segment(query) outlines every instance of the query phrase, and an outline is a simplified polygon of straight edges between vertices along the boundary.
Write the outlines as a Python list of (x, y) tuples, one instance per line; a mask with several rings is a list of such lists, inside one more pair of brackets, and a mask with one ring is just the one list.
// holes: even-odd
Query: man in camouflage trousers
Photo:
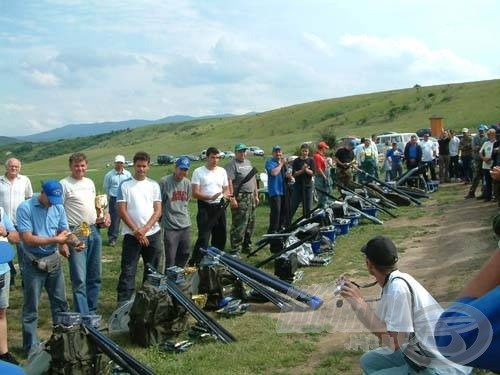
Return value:
[[(246, 157), (247, 145), (239, 143), (235, 147), (235, 158), (225, 167), (227, 172), (230, 189), (233, 195), (230, 200), (230, 204), (232, 216), (232, 223), (230, 232), (231, 252), (238, 252), (249, 253), (251, 250), (251, 237), (253, 233), (255, 225), (256, 207), (259, 202), (257, 184), (254, 168), (251, 163)], [(248, 179), (246, 177), (252, 172), (252, 177)]]

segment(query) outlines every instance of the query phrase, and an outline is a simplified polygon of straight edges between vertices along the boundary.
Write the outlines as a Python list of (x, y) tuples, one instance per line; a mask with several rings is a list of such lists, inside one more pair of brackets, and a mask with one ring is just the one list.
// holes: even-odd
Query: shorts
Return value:
[(4, 285), (0, 290), (0, 309), (7, 309), (9, 306), (9, 302), (10, 282), (10, 272), (8, 271), (3, 275), (4, 277)]

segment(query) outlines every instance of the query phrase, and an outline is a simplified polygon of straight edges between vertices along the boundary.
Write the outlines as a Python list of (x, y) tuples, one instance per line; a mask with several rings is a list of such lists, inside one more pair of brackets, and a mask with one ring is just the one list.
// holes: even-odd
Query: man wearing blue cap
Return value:
[(175, 163), (175, 168), (174, 173), (162, 178), (159, 182), (162, 200), (162, 216), (161, 225), (164, 231), (163, 235), (165, 256), (165, 269), (172, 266), (176, 266), (184, 268), (189, 258), (190, 234), (191, 221), (188, 209), (188, 205), (192, 195), (191, 181), (186, 177), (190, 166), (190, 161), (188, 157), (182, 155)]
[(16, 212), (19, 234), (25, 249), (23, 260), (23, 267), (24, 299), (22, 315), (23, 347), (26, 354), (37, 349), (39, 342), (37, 334), (38, 307), (42, 289), (45, 286), (50, 302), (53, 322), (57, 314), (68, 310), (68, 305), (66, 300), (63, 271), (59, 254), (69, 257), (68, 240), (68, 224), (66, 214), (63, 205), (63, 187), (57, 180), (46, 180), (42, 185), (41, 193), (21, 203)]

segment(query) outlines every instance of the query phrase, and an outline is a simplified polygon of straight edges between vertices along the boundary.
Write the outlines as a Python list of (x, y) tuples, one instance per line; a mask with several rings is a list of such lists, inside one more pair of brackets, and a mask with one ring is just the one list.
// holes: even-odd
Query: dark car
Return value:
[(175, 158), (173, 155), (158, 155), (157, 160), (157, 164), (160, 165), (171, 164), (174, 162)]

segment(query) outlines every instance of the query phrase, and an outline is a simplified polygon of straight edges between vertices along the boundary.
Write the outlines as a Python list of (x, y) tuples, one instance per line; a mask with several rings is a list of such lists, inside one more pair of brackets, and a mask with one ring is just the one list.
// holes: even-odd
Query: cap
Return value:
[(188, 170), (190, 167), (190, 160), (188, 157), (184, 156), (182, 156), (177, 159), (175, 163), (177, 167), (178, 167), (181, 169)]
[(114, 161), (116, 163), (118, 162), (125, 163), (125, 157), (122, 155), (116, 155)]
[(280, 145), (276, 145), (272, 148), (272, 152), (274, 152), (280, 150), (281, 150), (281, 146)]
[(236, 143), (234, 150), (237, 151), (243, 151), (247, 149), (247, 146), (245, 144), (241, 143), (237, 144)]
[(397, 143), (398, 142), (394, 141), (393, 140), (392, 145), (397, 145)]
[(484, 131), (488, 130), (488, 126), (487, 126), (484, 124), (480, 124), (478, 127), (478, 131)]
[(47, 180), (43, 182), (42, 186), (42, 190), (45, 194), (52, 205), (62, 204), (63, 202), (63, 190), (62, 186), (58, 181), (54, 180)]
[(370, 261), (376, 265), (381, 266), (392, 266), (397, 263), (398, 259), (396, 246), (394, 244), (389, 238), (382, 236), (376, 236), (370, 240), (361, 248), (361, 252), (363, 252)]
[(468, 133), (469, 131), (469, 129), (467, 128), (463, 128), (462, 131), (464, 133)]
[(317, 146), (319, 148), (317, 149), (321, 149), (325, 148), (328, 149), (330, 148), (326, 142), (322, 141), (320, 141)]
[(357, 145), (357, 142), (355, 140), (351, 140), (349, 143), (349, 145), (353, 146), (353, 147)]

